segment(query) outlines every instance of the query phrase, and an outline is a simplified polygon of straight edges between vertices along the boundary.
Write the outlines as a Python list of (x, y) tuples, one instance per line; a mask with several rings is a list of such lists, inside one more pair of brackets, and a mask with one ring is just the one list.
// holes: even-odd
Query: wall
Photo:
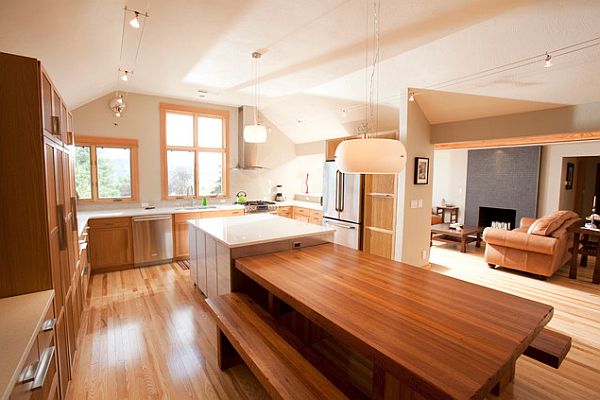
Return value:
[[(561, 208), (560, 197), (564, 187), (565, 176), (563, 170), (563, 158), (586, 156), (600, 156), (600, 141), (587, 141), (589, 142), (563, 143), (542, 146), (540, 169), (540, 179), (538, 195), (538, 217), (548, 214)], [(465, 191), (461, 194), (457, 190), (453, 192), (451, 188), (459, 188), (466, 180), (467, 162), (466, 164), (467, 150), (435, 150), (434, 155), (434, 170), (433, 205), (438, 204), (441, 197), (445, 197), (460, 206), (465, 204)], [(592, 209), (590, 200), (593, 196), (593, 186), (588, 189), (588, 205), (582, 208), (588, 212)], [(592, 184), (585, 184), (586, 187)]]
[[(575, 199), (575, 195), (577, 187), (580, 182), (578, 182), (577, 165), (578, 158), (574, 157), (563, 157), (561, 165), (561, 181), (559, 197), (559, 209), (564, 210), (576, 210)], [(574, 167), (573, 187), (569, 190), (566, 189), (567, 169), (567, 163), (572, 163)]]
[[(430, 227), (432, 202), (433, 168), (433, 147), (430, 141), (430, 125), (417, 103), (404, 101), (400, 109), (400, 116), (399, 129), (400, 139), (406, 147), (407, 153), (407, 162), (405, 170), (398, 177), (398, 193), (395, 259), (416, 266), (425, 266), (428, 262), (429, 255)], [(413, 184), (415, 157), (426, 157), (430, 159), (429, 176), (429, 185), (417, 185)], [(423, 202), (421, 208), (411, 208), (411, 204), (414, 200)]]
[(538, 203), (538, 216), (543, 216), (560, 208), (560, 199), (561, 187), (564, 187), (565, 176), (563, 174), (563, 158), (585, 156), (600, 156), (600, 141), (584, 142), (557, 144), (543, 146), (542, 153), (540, 184)]
[(459, 207), (459, 214), (458, 218), (459, 222), (464, 222), (465, 200), (465, 194), (467, 178), (467, 171), (468, 151), (465, 149), (434, 151), (433, 184), (433, 199), (432, 203), (433, 207), (441, 204), (442, 197), (449, 203)]
[[(258, 163), (266, 168), (261, 170), (240, 170), (235, 168), (238, 163), (238, 108), (132, 93), (127, 96), (127, 110), (119, 120), (119, 126), (113, 126), (113, 118), (107, 104), (114, 94), (110, 93), (78, 108), (73, 111), (76, 134), (82, 135), (129, 138), (137, 139), (139, 147), (140, 201), (156, 204), (175, 204), (181, 202), (176, 200), (166, 201), (161, 200), (160, 133), (160, 102), (229, 111), (230, 179), (230, 198), (225, 202), (231, 202), (234, 195), (240, 190), (246, 191), (251, 199), (271, 199), (276, 184), (284, 184), (284, 194), (290, 198), (296, 193), (305, 191), (303, 184), (307, 171), (310, 175), (310, 192), (321, 193), (322, 167), (324, 160), (324, 145), (318, 153), (318, 145), (297, 158), (295, 144), (267, 120), (265, 124), (272, 127), (266, 144), (258, 144)], [(80, 208), (111, 207), (124, 207), (124, 203), (117, 204), (89, 205)]]
[(492, 149), (469, 150), (468, 155), (467, 181), (465, 211), (465, 225), (477, 226), (479, 222), (479, 206), (499, 208), (516, 209), (516, 225), (522, 217), (536, 216), (540, 168), (541, 146), (524, 146)]
[(431, 143), (446, 143), (528, 136), (565, 133), (600, 131), (600, 102), (586, 104), (563, 107), (553, 109), (491, 117), (432, 125)]

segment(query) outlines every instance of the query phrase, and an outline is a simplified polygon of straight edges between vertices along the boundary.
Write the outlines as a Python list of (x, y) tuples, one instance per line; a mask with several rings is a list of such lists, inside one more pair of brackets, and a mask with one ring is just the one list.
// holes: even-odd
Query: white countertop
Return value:
[[(244, 205), (230, 204), (220, 204), (213, 208), (197, 209), (187, 209), (180, 207), (158, 207), (153, 209), (147, 210), (143, 208), (130, 208), (103, 210), (94, 210), (80, 211), (77, 213), (78, 225), (78, 234), (81, 235), (89, 219), (96, 218), (105, 218), (128, 217), (147, 215), (170, 214), (200, 212), (206, 212), (222, 210), (229, 210), (244, 209)], [(296, 206), (321, 211), (323, 207), (318, 203), (293, 200), (275, 203), (278, 207), (287, 206)]]
[(205, 232), (230, 248), (241, 247), (251, 245), (271, 242), (288, 239), (312, 236), (332, 236), (335, 229), (270, 214), (264, 213), (235, 217), (231, 217), (189, 220), (189, 225)]
[(8, 399), (16, 382), (18, 377), (25, 365), (26, 358), (29, 354), (46, 315), (54, 297), (54, 290), (47, 290), (38, 292), (0, 299), (0, 314), (2, 318), (0, 324), (0, 343), (2, 347), (2, 355), (0, 365), (0, 400)]

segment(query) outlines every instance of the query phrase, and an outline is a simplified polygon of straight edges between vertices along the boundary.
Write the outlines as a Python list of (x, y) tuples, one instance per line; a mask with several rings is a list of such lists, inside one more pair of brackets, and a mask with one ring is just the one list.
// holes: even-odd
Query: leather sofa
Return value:
[(510, 231), (493, 228), (486, 228), (483, 233), (483, 239), (486, 243), (485, 254), (485, 259), (489, 266), (493, 268), (499, 266), (531, 273), (543, 278), (551, 276), (570, 259), (570, 247), (572, 247), (572, 235), (567, 231), (570, 226), (580, 220), (579, 216), (571, 211), (558, 211), (538, 219), (525, 217), (521, 219), (519, 228)]

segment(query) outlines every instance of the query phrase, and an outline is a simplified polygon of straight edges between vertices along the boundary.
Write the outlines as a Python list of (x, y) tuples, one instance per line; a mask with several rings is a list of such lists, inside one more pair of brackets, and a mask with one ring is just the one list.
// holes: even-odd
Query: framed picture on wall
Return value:
[(429, 158), (419, 157), (415, 157), (414, 180), (414, 184), (428, 184), (429, 172)]
[(565, 187), (566, 190), (571, 190), (573, 189), (574, 171), (574, 163), (567, 163)]

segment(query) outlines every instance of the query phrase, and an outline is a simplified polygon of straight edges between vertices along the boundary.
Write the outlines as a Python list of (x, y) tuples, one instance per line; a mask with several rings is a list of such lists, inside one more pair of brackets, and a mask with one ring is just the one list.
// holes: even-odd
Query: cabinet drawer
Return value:
[(283, 206), (277, 208), (277, 214), (281, 216), (285, 216), (287, 217), (291, 216), (292, 212), (292, 207), (290, 206)]
[(309, 217), (310, 215), (310, 209), (299, 207), (294, 207), (293, 211), (294, 215), (294, 216), (299, 215)]
[(308, 216), (298, 215), (294, 215), (294, 219), (297, 220), (305, 222), (309, 222), (309, 218)]
[(242, 209), (238, 209), (234, 210), (231, 210), (229, 213), (230, 216), (241, 216), (245, 215), (245, 211)]
[(56, 397), (58, 385), (58, 373), (56, 357), (56, 349), (54, 339), (40, 352), (40, 361), (38, 365), (38, 384), (42, 386), (33, 389), (31, 399), (42, 400), (55, 399)]
[(316, 210), (310, 210), (310, 218), (313, 219), (313, 218), (317, 219), (321, 219), (322, 217), (322, 211)]
[(131, 218), (127, 217), (123, 217), (121, 218), (109, 218), (91, 219), (88, 223), (90, 228), (103, 228), (124, 227), (128, 227), (130, 224)]
[[(37, 340), (33, 345), (26, 359), (22, 370), (19, 374), (18, 379), (11, 393), (10, 398), (12, 400), (21, 400), (30, 399), (32, 396), (33, 377), (39, 358)], [(28, 380), (23, 378), (28, 374)]]
[(53, 343), (54, 331), (55, 324), (56, 322), (54, 310), (54, 306), (51, 305), (45, 317), (37, 337), (39, 353), (41, 354), (45, 348), (49, 347)]
[(322, 218), (320, 217), (310, 217), (309, 220), (310, 223), (318, 225), (322, 225)]
[(201, 212), (193, 212), (191, 213), (179, 213), (173, 214), (173, 219), (175, 223), (181, 222), (185, 222), (188, 220), (201, 219), (203, 213)]

